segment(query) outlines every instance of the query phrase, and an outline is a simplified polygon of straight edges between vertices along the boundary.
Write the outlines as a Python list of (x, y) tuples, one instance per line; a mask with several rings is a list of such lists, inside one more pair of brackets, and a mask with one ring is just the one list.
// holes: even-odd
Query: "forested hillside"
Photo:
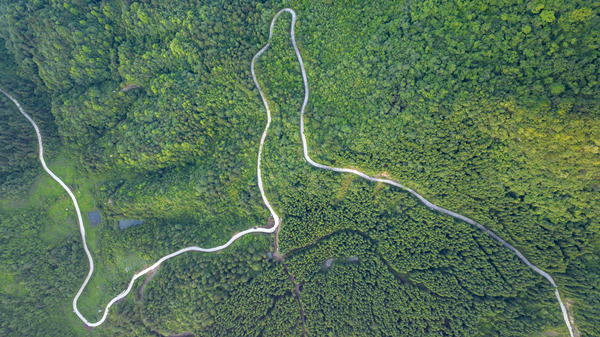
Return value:
[[(29, 122), (23, 118), (14, 105), (7, 100), (1, 99), (0, 104), (0, 119), (4, 122), (0, 123), (0, 192), (7, 197), (21, 194), (30, 184), (31, 179), (40, 172), (36, 164), (35, 160), (37, 157), (37, 146), (34, 133)], [(39, 122), (38, 124), (42, 131), (46, 142), (54, 144), (56, 140), (56, 134), (53, 119), (48, 108), (49, 102), (49, 97), (33, 83), (17, 74), (17, 66), (14, 56), (5, 47), (5, 41), (0, 38), (0, 88), (23, 98), (23, 103), (27, 105), (30, 112)]]
[[(109, 300), (124, 290), (132, 274), (167, 254), (190, 245), (211, 247), (225, 243), (236, 231), (267, 225), (268, 215), (257, 186), (256, 165), (259, 139), (268, 118), (250, 73), (251, 58), (267, 43), (271, 18), (282, 8), (293, 8), (297, 14), (295, 36), (306, 67), (310, 92), (304, 127), (312, 159), (327, 165), (352, 168), (401, 182), (438, 205), (478, 221), (520, 250), (532, 263), (554, 276), (579, 336), (600, 336), (600, 83), (600, 5), (591, 0), (417, 1), (238, 1), (20, 0), (0, 3), (0, 87), (14, 96), (42, 129), (48, 163), (78, 197), (83, 212), (98, 208), (104, 218), (99, 227), (89, 229), (87, 241), (98, 268), (80, 300), (80, 311), (91, 321), (96, 321)], [(71, 302), (88, 269), (69, 197), (40, 170), (34, 129), (8, 99), (0, 97), (0, 336), (165, 336), (187, 332), (200, 336), (568, 336), (552, 286), (493, 238), (462, 221), (432, 211), (406, 192), (352, 176), (315, 169), (303, 160), (298, 118), (304, 94), (300, 69), (289, 35), (290, 16), (283, 13), (276, 23), (271, 48), (256, 61), (256, 73), (274, 115), (261, 160), (266, 194), (283, 221), (277, 242), (282, 256), (269, 263), (264, 252), (273, 250), (274, 236), (247, 236), (219, 254), (187, 253), (163, 264), (152, 279), (138, 281), (128, 297), (111, 308), (108, 320), (100, 327), (86, 329), (73, 313)], [(122, 219), (143, 219), (145, 224), (120, 231), (115, 223)]]

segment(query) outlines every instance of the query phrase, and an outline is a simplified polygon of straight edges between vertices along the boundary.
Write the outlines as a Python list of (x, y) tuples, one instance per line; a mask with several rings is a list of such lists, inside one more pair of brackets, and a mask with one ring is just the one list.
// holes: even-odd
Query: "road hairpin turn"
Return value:
[(31, 117), (24, 111), (18, 102), (11, 95), (0, 89), (0, 91), (13, 102), (34, 127), (38, 139), (39, 149), (39, 158), (45, 171), (66, 190), (73, 202), (77, 215), (83, 244), (90, 266), (89, 272), (73, 301), (73, 308), (78, 317), (87, 325), (93, 327), (101, 325), (105, 320), (112, 305), (129, 294), (134, 284), (137, 279), (153, 270), (166, 260), (184, 253), (193, 251), (202, 252), (215, 252), (226, 248), (239, 238), (245, 235), (253, 233), (274, 233), (281, 224), (281, 220), (269, 202), (265, 194), (262, 181), (261, 164), (261, 159), (263, 147), (271, 121), (271, 112), (266, 98), (258, 82), (255, 72), (255, 61), (269, 48), (273, 35), (274, 25), (277, 19), (282, 13), (287, 12), (292, 15), (292, 20), (290, 30), (291, 39), (301, 70), (305, 92), (304, 100), (300, 112), (300, 128), (304, 157), (309, 164), (318, 168), (343, 173), (349, 173), (357, 175), (369, 181), (385, 183), (402, 189), (412, 194), (430, 209), (446, 214), (466, 222), (477, 227), (486, 233), (516, 254), (518, 258), (534, 271), (549, 281), (555, 289), (555, 294), (560, 306), (563, 316), (571, 337), (574, 336), (566, 309), (560, 297), (557, 285), (551, 276), (528, 261), (517, 249), (477, 222), (465, 216), (435, 205), (413, 190), (393, 180), (375, 178), (357, 170), (333, 167), (317, 163), (309, 157), (307, 140), (304, 131), (304, 114), (309, 98), (309, 90), (306, 72), (303, 61), (295, 40), (294, 29), (296, 18), (296, 14), (292, 9), (286, 8), (277, 13), (271, 22), (268, 42), (253, 58), (251, 64), (252, 77), (259, 92), (267, 113), (267, 123), (260, 141), (257, 162), (257, 171), (258, 185), (263, 201), (274, 219), (275, 223), (271, 228), (252, 228), (233, 235), (224, 245), (211, 248), (203, 248), (195, 246), (184, 248), (161, 258), (151, 266), (135, 274), (130, 281), (127, 288), (109, 302), (105, 308), (101, 319), (94, 323), (89, 322), (79, 311), (77, 307), (77, 302), (88, 283), (94, 271), (94, 264), (85, 239), (85, 231), (80, 210), (76, 198), (70, 190), (47, 166), (44, 160), (42, 138), (38, 127)]

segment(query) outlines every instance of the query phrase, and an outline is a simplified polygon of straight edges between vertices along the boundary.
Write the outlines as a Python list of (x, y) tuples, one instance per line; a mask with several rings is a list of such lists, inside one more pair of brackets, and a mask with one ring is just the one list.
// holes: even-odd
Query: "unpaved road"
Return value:
[[(273, 33), (273, 29), (276, 18), (284, 11), (288, 12), (292, 14), (291, 32), (290, 33), (293, 46), (300, 65), (305, 92), (304, 100), (300, 112), (300, 130), (305, 160), (313, 166), (322, 169), (343, 173), (351, 173), (373, 182), (380, 182), (404, 189), (415, 196), (429, 208), (464, 221), (479, 228), (498, 241), (507, 248), (514, 252), (518, 257), (522, 261), (533, 270), (548, 280), (555, 288), (555, 294), (562, 310), (563, 317), (571, 335), (573, 337), (573, 332), (566, 309), (560, 297), (558, 289), (554, 280), (549, 274), (538, 268), (531, 263), (515, 248), (502, 239), (494, 233), (475, 221), (462, 215), (438, 206), (432, 203), (413, 190), (393, 180), (376, 178), (354, 169), (332, 167), (315, 162), (309, 156), (307, 140), (304, 131), (304, 114), (309, 98), (309, 89), (306, 72), (302, 58), (296, 43), (294, 32), (294, 27), (296, 19), (296, 15), (294, 11), (290, 9), (282, 9), (275, 17), (271, 23), (269, 38), (270, 43)], [(255, 77), (254, 78), (268, 113), (270, 113), (266, 99)], [(268, 43), (255, 57), (261, 54), (269, 47)]]
[(309, 157), (307, 140), (304, 131), (304, 114), (309, 98), (309, 88), (304, 64), (295, 39), (294, 28), (296, 20), (296, 14), (292, 9), (286, 8), (278, 12), (271, 22), (268, 42), (253, 58), (251, 64), (251, 71), (253, 79), (258, 89), (267, 113), (267, 124), (260, 140), (257, 164), (257, 172), (258, 184), (263, 201), (269, 210), (275, 221), (275, 226), (269, 229), (261, 228), (252, 228), (236, 234), (229, 239), (225, 244), (212, 248), (188, 247), (167, 255), (160, 259), (156, 263), (133, 276), (126, 290), (115, 297), (108, 303), (100, 320), (92, 324), (77, 310), (77, 301), (89, 281), (94, 270), (94, 264), (85, 239), (85, 231), (80, 210), (76, 199), (71, 191), (53, 172), (48, 169), (43, 157), (43, 147), (41, 135), (38, 127), (31, 117), (23, 110), (18, 101), (4, 91), (0, 90), (7, 97), (17, 106), (22, 114), (28, 119), (35, 129), (39, 145), (39, 158), (45, 171), (67, 191), (74, 204), (78, 218), (84, 249), (89, 261), (90, 267), (88, 274), (73, 301), (74, 311), (85, 324), (92, 327), (99, 326), (105, 321), (110, 307), (115, 303), (129, 294), (136, 280), (142, 276), (155, 269), (163, 262), (171, 258), (187, 252), (195, 251), (202, 252), (215, 252), (226, 248), (238, 238), (251, 233), (274, 233), (279, 227), (282, 222), (270, 204), (264, 191), (260, 166), (263, 147), (271, 121), (271, 114), (267, 100), (257, 80), (255, 73), (255, 61), (269, 48), (273, 35), (274, 24), (281, 13), (287, 12), (292, 15), (290, 34), (295, 53), (300, 64), (305, 92), (304, 100), (300, 112), (300, 128), (304, 157), (312, 166), (322, 169), (343, 173), (351, 173), (373, 182), (379, 182), (391, 185), (407, 191), (415, 196), (431, 209), (451, 216), (476, 226), (516, 254), (521, 260), (533, 270), (548, 280), (555, 288), (555, 294), (562, 310), (563, 317), (571, 335), (573, 337), (573, 331), (566, 308), (561, 299), (556, 284), (551, 276), (532, 264), (515, 248), (479, 223), (469, 218), (431, 203), (412, 189), (408, 188), (393, 180), (376, 178), (354, 169), (337, 168), (317, 163)]

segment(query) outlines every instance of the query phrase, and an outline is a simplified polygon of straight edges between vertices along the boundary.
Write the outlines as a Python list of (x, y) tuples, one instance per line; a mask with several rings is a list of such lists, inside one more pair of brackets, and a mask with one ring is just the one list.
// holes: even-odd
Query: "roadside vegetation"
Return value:
[[(309, 150), (314, 161), (396, 179), (437, 204), (480, 222), (523, 252), (531, 262), (553, 275), (572, 312), (580, 336), (600, 336), (600, 154), (600, 90), (597, 73), (600, 66), (600, 7), (591, 1), (505, 1), (502, 6), (484, 1), (398, 1), (394, 2), (276, 1), (200, 2), (43, 0), (0, 3), (0, 87), (14, 95), (41, 127), (50, 168), (75, 191), (83, 213), (98, 208), (103, 218), (100, 227), (91, 228), (86, 218), (87, 241), (98, 268), (81, 298), (80, 311), (92, 321), (109, 300), (123, 290), (131, 275), (164, 255), (190, 245), (209, 247), (224, 243), (235, 232), (266, 224), (269, 215), (257, 189), (256, 157), (266, 115), (250, 74), (250, 59), (267, 42), (270, 19), (283, 7), (293, 8), (299, 16), (294, 32), (306, 66), (311, 94), (305, 118)], [(272, 46), (259, 60), (255, 70), (274, 113), (263, 156), (263, 178), (269, 199), (283, 220), (278, 244), (288, 271), (300, 285), (307, 335), (499, 336), (568, 335), (550, 285), (490, 237), (467, 224), (429, 210), (407, 193), (347, 175), (318, 170), (303, 161), (298, 117), (304, 93), (300, 71), (289, 38), (289, 15), (277, 21)], [(88, 332), (73, 313), (71, 301), (88, 271), (72, 206), (65, 192), (40, 170), (34, 130), (7, 99), (0, 100), (0, 335), (59, 336), (161, 336), (192, 331), (196, 336), (301, 336), (300, 309), (282, 262), (267, 263), (264, 252), (272, 249), (272, 236), (249, 235), (219, 254), (189, 253), (165, 263), (139, 296), (140, 280), (130, 296), (114, 306), (106, 323)], [(329, 271), (321, 270), (326, 258), (358, 257), (359, 263), (334, 263)], [(116, 222), (124, 218), (143, 219), (145, 224), (119, 231)]]

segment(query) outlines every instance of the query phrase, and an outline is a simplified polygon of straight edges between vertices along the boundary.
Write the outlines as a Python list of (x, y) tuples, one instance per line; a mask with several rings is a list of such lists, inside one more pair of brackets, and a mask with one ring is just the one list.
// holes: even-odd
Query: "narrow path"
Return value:
[(283, 265), (284, 269), (288, 276), (291, 283), (293, 284), (294, 288), (294, 294), (299, 304), (300, 313), (302, 328), (302, 337), (306, 337), (305, 318), (306, 317), (304, 313), (303, 306), (300, 296), (300, 284), (296, 283), (294, 276), (290, 274), (287, 264), (285, 262), (281, 261)]
[(138, 292), (139, 298), (143, 300), (144, 298), (144, 296), (145, 288), (149, 281), (150, 281), (155, 277), (158, 272), (158, 269), (155, 269), (148, 274), (147, 273), (146, 278), (143, 282)]
[(332, 167), (317, 163), (309, 157), (307, 140), (304, 131), (304, 113), (308, 102), (309, 92), (307, 77), (303, 61), (295, 40), (294, 28), (296, 20), (296, 14), (292, 9), (286, 8), (278, 12), (272, 20), (270, 27), (268, 43), (253, 57), (251, 64), (252, 77), (259, 91), (262, 100), (267, 112), (267, 124), (260, 140), (257, 164), (257, 172), (258, 184), (263, 201), (269, 210), (275, 221), (275, 226), (269, 229), (261, 228), (254, 228), (243, 231), (234, 235), (223, 245), (211, 248), (191, 247), (184, 248), (161, 258), (156, 263), (133, 276), (126, 290), (125, 290), (110, 301), (104, 310), (103, 317), (97, 322), (91, 323), (77, 310), (77, 301), (92, 276), (94, 269), (94, 264), (85, 239), (85, 231), (80, 210), (76, 198), (67, 186), (53, 172), (49, 170), (44, 160), (42, 138), (38, 127), (31, 117), (23, 110), (18, 101), (0, 88), (0, 91), (13, 102), (34, 127), (38, 139), (39, 149), (39, 158), (45, 171), (66, 190), (73, 202), (77, 213), (84, 249), (90, 265), (90, 269), (81, 287), (73, 300), (74, 311), (85, 324), (91, 327), (99, 326), (105, 321), (109, 309), (114, 303), (127, 296), (138, 278), (157, 268), (161, 263), (171, 258), (187, 252), (195, 251), (202, 252), (215, 252), (226, 248), (239, 238), (249, 233), (274, 233), (281, 224), (281, 220), (270, 204), (264, 192), (260, 165), (263, 146), (271, 121), (271, 114), (267, 100), (257, 80), (254, 67), (256, 59), (268, 49), (272, 40), (274, 24), (281, 13), (287, 12), (292, 15), (290, 34), (293, 46), (301, 68), (305, 92), (305, 96), (300, 113), (300, 128), (304, 157), (312, 166), (322, 169), (343, 173), (351, 173), (373, 182), (381, 182), (404, 189), (415, 196), (431, 209), (451, 216), (476, 226), (498, 241), (513, 252), (526, 264), (533, 270), (548, 280), (555, 288), (555, 293), (561, 308), (563, 316), (571, 337), (574, 336), (567, 311), (561, 299), (556, 284), (551, 276), (532, 264), (515, 248), (479, 223), (464, 216), (433, 204), (412, 189), (405, 187), (399, 183), (388, 179), (375, 178), (357, 170)]

